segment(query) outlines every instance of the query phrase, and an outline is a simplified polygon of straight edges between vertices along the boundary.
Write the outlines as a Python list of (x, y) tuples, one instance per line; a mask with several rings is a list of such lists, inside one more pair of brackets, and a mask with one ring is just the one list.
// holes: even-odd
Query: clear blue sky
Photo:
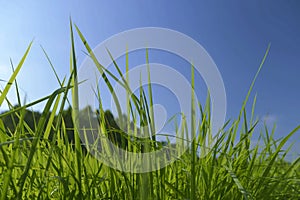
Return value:
[[(0, 79), (8, 80), (10, 72), (10, 57), (16, 65), (30, 42), (34, 37), (34, 45), (25, 64), (18, 77), (19, 84), (22, 90), (23, 97), (27, 96), (27, 101), (32, 101), (49, 94), (59, 86), (42, 52), (40, 45), (44, 47), (49, 55), (61, 78), (69, 74), (69, 50), (70, 46), (69, 31), (69, 16), (72, 16), (73, 22), (77, 24), (93, 47), (114, 34), (133, 28), (149, 26), (155, 26), (173, 29), (181, 32), (191, 37), (201, 44), (212, 57), (219, 69), (223, 78), (226, 90), (228, 107), (227, 118), (231, 119), (236, 117), (240, 107), (267, 47), (268, 43), (271, 43), (271, 51), (255, 85), (253, 94), (257, 93), (256, 115), (262, 120), (266, 119), (268, 124), (277, 123), (277, 136), (281, 137), (300, 124), (300, 36), (300, 1), (296, 0), (261, 1), (257, 0), (249, 1), (167, 1), (160, 0), (143, 1), (61, 1), (55, 0), (51, 1), (0, 1)], [(77, 45), (78, 62), (81, 62), (85, 56), (81, 51), (83, 46)], [(300, 153), (300, 133), (298, 132), (293, 138), (297, 144)], [(10, 93), (10, 99), (15, 99), (15, 95)], [(5, 82), (0, 82), (3, 87)]]

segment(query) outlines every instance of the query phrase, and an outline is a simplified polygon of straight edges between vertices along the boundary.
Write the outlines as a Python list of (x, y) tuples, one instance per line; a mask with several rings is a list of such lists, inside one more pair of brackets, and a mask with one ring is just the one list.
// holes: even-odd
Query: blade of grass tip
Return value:
[[(133, 101), (133, 102), (138, 109), (139, 101), (137, 97), (131, 90), (129, 86), (129, 84), (125, 78), (124, 80), (124, 77), (121, 71), (119, 65), (118, 67), (117, 63), (113, 57), (111, 53), (108, 49), (106, 49), (110, 57), (113, 62), (113, 63), (119, 74), (123, 82), (123, 84), (118, 78), (117, 80), (116, 76), (112, 75), (113, 74), (106, 69), (105, 68), (105, 72), (109, 72), (108, 73), (115, 81), (119, 82), (120, 85), (129, 93)], [(128, 73), (125, 75), (128, 76)]]
[(149, 55), (148, 48), (146, 48), (146, 62), (147, 66), (148, 80), (148, 95), (150, 106), (150, 124), (152, 139), (155, 143), (156, 139), (155, 133), (156, 133), (155, 127), (155, 123), (153, 105), (154, 105), (153, 102), (152, 85), (151, 82), (150, 67), (149, 60)]
[[(17, 97), (18, 105), (21, 106), (21, 100), (19, 91), (17, 81), (17, 79), (15, 79), (15, 86)], [(10, 61), (13, 73), (15, 71), (14, 68), (13, 63), (11, 58), (10, 57)]]
[(252, 126), (254, 118), (254, 114), (256, 103), (257, 98), (257, 94), (255, 94), (252, 106), (251, 113), (250, 122), (250, 126)]
[[(104, 72), (106, 73), (111, 77), (117, 82), (119, 82), (119, 83), (122, 87), (126, 88), (129, 86), (125, 85), (124, 84), (124, 83), (120, 81), (119, 80), (114, 74), (99, 63), (99, 66), (97, 66), (98, 71), (101, 71), (98, 69), (100, 69)], [(108, 49), (106, 49), (107, 51), (110, 55), (111, 60), (112, 60), (114, 65), (121, 76), (121, 78), (123, 78), (119, 68), (116, 62), (113, 61), (115, 61), (111, 54), (110, 53)], [(92, 59), (94, 58), (91, 55), (87, 54), (87, 56), (91, 58)], [(105, 80), (107, 77), (103, 77), (103, 76), (101, 77)], [(106, 76), (106, 74), (104, 75)], [(126, 82), (125, 83), (126, 85)]]
[[(140, 83), (139, 92), (140, 100), (139, 111), (140, 123), (140, 127), (143, 127), (144, 133), (143, 133), (145, 137), (150, 138), (148, 136), (149, 131), (146, 129), (145, 128), (147, 124), (146, 111), (146, 109), (144, 109), (144, 104), (145, 106), (144, 99), (145, 101), (143, 94), (144, 94), (141, 80), (142, 80), (142, 75), (140, 72)], [(148, 135), (145, 135), (146, 134)]]
[[(122, 113), (120, 105), (117, 97), (110, 82), (109, 81), (105, 73), (106, 71), (114, 80), (119, 81), (111, 72), (106, 69), (101, 65), (92, 51), (86, 40), (83, 35), (80, 31), (78, 27), (75, 25), (77, 31), (82, 41), (90, 55), (89, 55), (91, 59), (92, 59), (98, 70), (102, 75), (102, 77), (106, 84), (113, 98), (117, 109), (118, 115), (118, 116), (122, 116)], [(130, 88), (126, 82), (125, 80), (124, 84), (119, 82), (121, 86), (131, 93), (131, 96), (136, 107), (139, 109), (139, 103), (140, 103), (138, 99), (130, 89)], [(120, 70), (116, 63), (117, 62), (113, 62), (115, 67), (118, 71), (120, 74)], [(107, 50), (112, 60), (114, 61), (114, 60), (108, 49)], [(130, 103), (130, 107), (132, 111), (132, 106)], [(123, 78), (122, 74), (119, 75)]]
[(102, 77), (106, 84), (114, 100), (119, 117), (120, 116), (122, 116), (122, 112), (120, 104), (118, 99), (111, 84), (106, 75), (104, 71), (103, 70), (104, 67), (100, 64), (93, 52), (89, 45), (88, 44), (85, 38), (77, 26), (75, 25), (76, 30), (79, 35), (80, 38), (87, 50), (90, 55), (90, 56), (100, 73), (101, 73)]
[(43, 138), (46, 140), (50, 139), (49, 138), (50, 133), (53, 125), (56, 114), (56, 112), (58, 108), (60, 101), (61, 94), (60, 93), (57, 97), (55, 102), (51, 113), (48, 121), (47, 124)]
[(272, 132), (270, 135), (266, 122), (264, 122), (265, 136), (266, 134), (265, 141), (265, 145), (266, 147), (265, 146), (266, 151), (270, 154), (268, 155), (272, 155), (273, 150), (272, 147), (274, 144), (274, 139), (272, 135)]
[(272, 44), (268, 44), (268, 46), (263, 58), (257, 71), (253, 79), (251, 84), (244, 101), (243, 102), (242, 107), (238, 116), (237, 123), (237, 125), (234, 131), (236, 134), (236, 130), (237, 132), (239, 122), (242, 115), (242, 113), (248, 101), (250, 95), (252, 91), (253, 87), (260, 72), (264, 64), (269, 53), (269, 52), (271, 45)]
[(244, 117), (244, 131), (245, 133), (248, 132), (248, 128), (247, 119), (247, 115), (245, 107), (243, 111), (243, 117), (244, 115), (243, 119)]
[(204, 149), (210, 150), (206, 147), (208, 146), (209, 148), (212, 144), (212, 139), (213, 137), (211, 133), (211, 103), (210, 92), (208, 89), (207, 94), (207, 96), (205, 104), (204, 111), (205, 115), (204, 116), (204, 123), (203, 132), (204, 142), (206, 142), (204, 147), (206, 148)]
[(121, 78), (126, 85), (126, 80), (124, 78), (121, 70), (117, 64), (116, 60), (114, 59), (110, 51), (108, 51), (110, 50), (106, 48), (106, 50), (110, 57), (113, 62), (114, 65), (118, 72), (121, 77)]
[[(142, 108), (144, 112), (144, 118), (146, 122), (147, 126), (148, 125), (151, 123), (151, 119), (150, 115), (149, 106), (148, 106), (149, 104), (147, 100), (146, 94), (145, 94), (144, 90), (142, 90), (143, 106), (143, 108)], [(149, 134), (149, 138), (150, 140), (150, 136)]]
[[(117, 63), (113, 57), (110, 51), (106, 48), (107, 51), (110, 57), (113, 62), (113, 63), (119, 74), (120, 75), (124, 85), (121, 85), (127, 90), (125, 91), (129, 90), (129, 87), (121, 71), (121, 70), (117, 64)], [(124, 124), (122, 116), (119, 115), (119, 122), (121, 127), (125, 127), (123, 126)], [(115, 80), (118, 81), (120, 84), (120, 81), (119, 80)]]
[(16, 68), (5, 87), (0, 96), (0, 106), (1, 106), (12, 84), (16, 78), (16, 77), (24, 63), (27, 56), (29, 52), (33, 42), (30, 42), (29, 46), (28, 46), (26, 51)]
[[(17, 97), (18, 105), (19, 106), (21, 107), (22, 105), (20, 96), (19, 89), (17, 81), (17, 79), (15, 79), (15, 85), (16, 93)], [(24, 126), (22, 127), (26, 126), (27, 130), (29, 130), (30, 133), (31, 129), (27, 124), (28, 123), (24, 122)], [(11, 58), (10, 61), (13, 73), (15, 71), (14, 68), (13, 63)], [(34, 121), (34, 125), (36, 125), (35, 119), (37, 119), (33, 116)], [(25, 112), (26, 109), (22, 109), (21, 112)], [(19, 121), (21, 121), (21, 120), (20, 116), (16, 113), (18, 115), (16, 116), (20, 118)], [(25, 104), (25, 99), (24, 101), (24, 106)], [(34, 116), (34, 112), (32, 112), (33, 114)]]
[(80, 141), (79, 132), (79, 109), (78, 90), (78, 86), (77, 67), (76, 63), (75, 44), (73, 32), (73, 27), (71, 17), (70, 19), (70, 28), (71, 46), (70, 65), (70, 69), (73, 74), (72, 81), (73, 85), (72, 92), (72, 104), (73, 108), (72, 111), (72, 115), (74, 127), (75, 148), (76, 168), (76, 176), (78, 183), (79, 194), (80, 198), (82, 196), (81, 179), (81, 154), (82, 154)]
[(248, 130), (247, 116), (246, 109), (244, 109), (244, 123), (245, 135), (247, 135), (244, 141), (245, 141), (245, 148), (242, 149), (245, 150), (248, 152), (248, 158), (250, 155), (250, 148), (249, 150), (250, 146), (250, 141), (249, 137), (250, 137), (251, 130)]
[(62, 84), (62, 82), (61, 82), (57, 73), (48, 55), (45, 50), (42, 46), (41, 44), (40, 46), (43, 52), (46, 57), (47, 60), (50, 65), (51, 68), (54, 73), (57, 80), (61, 87), (63, 87)]
[(275, 122), (272, 128), (271, 135), (272, 141), (274, 141), (274, 146), (276, 150), (277, 147), (277, 141), (274, 140), (275, 131), (276, 129), (276, 124)]
[(243, 103), (242, 108), (240, 112), (240, 117), (242, 113), (242, 111), (245, 107), (250, 95), (254, 85), (259, 74), (264, 64), (269, 53), (269, 52), (271, 45), (272, 44), (269, 44), (266, 51), (264, 56), (259, 67), (259, 68), (256, 73), (252, 82), (248, 91), (245, 99)]
[(36, 151), (37, 145), (43, 132), (44, 126), (46, 122), (48, 114), (49, 114), (51, 106), (55, 99), (58, 94), (64, 91), (65, 88), (60, 88), (50, 95), (50, 96), (46, 104), (40, 119), (38, 125), (38, 126), (35, 137), (32, 143), (25, 167), (24, 171), (19, 180), (19, 184), (18, 182), (19, 188), (18, 199), (21, 199), (24, 185), (29, 172), (29, 171), (33, 157)]
[(283, 139), (282, 140), (278, 146), (276, 150), (271, 157), (271, 158), (267, 166), (264, 170), (261, 176), (262, 177), (264, 178), (260, 179), (258, 180), (260, 180), (258, 184), (254, 193), (255, 195), (253, 196), (256, 196), (261, 188), (265, 181), (265, 179), (264, 179), (270, 171), (271, 168), (275, 162), (276, 159), (278, 155), (281, 150), (281, 149), (292, 135), (300, 129), (300, 126), (298, 126), (292, 131)]
[[(61, 88), (62, 86), (63, 88), (63, 82), (65, 81), (66, 77), (64, 77), (63, 81), (60, 80), (58, 75), (56, 71), (52, 62), (51, 61), (49, 56), (45, 50), (42, 46), (39, 47), (41, 47), (44, 54), (45, 55), (48, 62), (49, 63), (52, 70), (55, 75), (56, 78)], [(68, 101), (69, 105), (71, 105), (71, 102), (70, 104), (69, 99), (65, 99)], [(70, 85), (67, 86), (70, 88)], [(78, 85), (80, 84), (79, 82)]]
[[(18, 104), (17, 104), (20, 108), (22, 105), (20, 95), (17, 82), (17, 79), (15, 79), (14, 83), (15, 81), (15, 87), (16, 91), (17, 99)], [(12, 60), (10, 57), (10, 61), (13, 73), (15, 71)], [(15, 122), (14, 118), (12, 118), (13, 120), (14, 125), (15, 123)], [(7, 103), (9, 104), (10, 103), (7, 98)], [(19, 116), (17, 113), (18, 117), (19, 117)]]
[[(198, 101), (199, 111), (200, 109), (201, 122), (198, 129), (199, 131), (199, 133), (197, 141), (197, 145), (200, 146), (200, 157), (204, 157), (202, 156), (206, 155), (206, 145), (205, 143), (207, 130), (206, 132), (206, 124), (205, 126), (206, 120), (206, 114), (200, 102), (201, 101)], [(200, 134), (201, 133), (203, 134)]]

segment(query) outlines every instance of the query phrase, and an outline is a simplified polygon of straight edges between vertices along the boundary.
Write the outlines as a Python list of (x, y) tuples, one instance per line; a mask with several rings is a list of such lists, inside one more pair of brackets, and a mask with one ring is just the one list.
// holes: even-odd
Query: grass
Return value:
[[(251, 139), (258, 121), (254, 119), (255, 97), (250, 111), (246, 111), (246, 105), (254, 83), (267, 55), (269, 47), (256, 75), (236, 120), (228, 121), (218, 135), (214, 144), (210, 149), (204, 149), (206, 139), (211, 137), (210, 112), (210, 100), (203, 106), (193, 99), (192, 110), (199, 109), (201, 114), (201, 120), (197, 122), (193, 116), (191, 121), (184, 124), (191, 126), (192, 135), (196, 136), (194, 140), (182, 141), (191, 146), (184, 154), (174, 162), (162, 168), (147, 173), (132, 173), (114, 169), (107, 166), (90, 154), (83, 154), (79, 135), (78, 88), (76, 59), (73, 34), (73, 26), (70, 22), (71, 36), (70, 77), (62, 80), (57, 79), (61, 87), (48, 96), (31, 103), (23, 105), (19, 97), (18, 87), (15, 88), (20, 107), (14, 107), (6, 97), (13, 84), (17, 85), (16, 77), (30, 50), (31, 43), (0, 95), (0, 107), (5, 101), (10, 107), (10, 111), (0, 114), (0, 199), (7, 199), (300, 199), (300, 156), (291, 163), (286, 161), (287, 150), (282, 149), (293, 134), (300, 130), (300, 125), (280, 140), (274, 140), (274, 130), (270, 134), (267, 128), (261, 133), (260, 141), (265, 145), (253, 144)], [(149, 129), (141, 130), (149, 139), (142, 143), (147, 151), (154, 151), (158, 147), (155, 145), (156, 137), (151, 133), (155, 132), (151, 83), (148, 87), (148, 95), (141, 89), (139, 95), (131, 95), (131, 91), (128, 85), (129, 77), (123, 77), (122, 84), (127, 90), (127, 116), (131, 116), (135, 125), (149, 125)], [(86, 49), (99, 71), (104, 73), (102, 77), (106, 83), (115, 101), (120, 117), (122, 112), (107, 75), (117, 79), (115, 75), (105, 70), (96, 58), (83, 35), (75, 25), (76, 30)], [(72, 100), (75, 141), (75, 149), (72, 143), (65, 140), (67, 131), (62, 113), (69, 101), (67, 97), (70, 91), (72, 95)], [(31, 130), (23, 119), (27, 108), (44, 101), (46, 101), (41, 117), (36, 123), (36, 130)], [(13, 113), (19, 118), (15, 131), (9, 136), (1, 118)], [(131, 151), (139, 152), (133, 140), (129, 140)], [(99, 109), (103, 111), (101, 100), (101, 92), (98, 87)], [(186, 134), (184, 127), (177, 130), (178, 134)], [(113, 60), (118, 73), (123, 76), (117, 63)], [(50, 140), (49, 135), (52, 130), (56, 133)], [(126, 71), (128, 71), (128, 55), (126, 55)], [(191, 84), (194, 86), (192, 65), (191, 70), (192, 77)], [(127, 131), (131, 131), (127, 118), (127, 126)], [(149, 63), (147, 50), (145, 62)], [(206, 151), (205, 156), (199, 156), (199, 148), (201, 154)], [(49, 58), (45, 53), (52, 68), (54, 69)], [(148, 73), (149, 84), (152, 78)], [(137, 133), (137, 129), (132, 130)]]

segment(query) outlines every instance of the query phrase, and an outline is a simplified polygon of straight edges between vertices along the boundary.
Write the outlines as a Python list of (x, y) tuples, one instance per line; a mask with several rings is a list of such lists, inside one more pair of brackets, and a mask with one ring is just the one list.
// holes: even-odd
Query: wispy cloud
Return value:
[(273, 125), (278, 123), (278, 115), (274, 114), (265, 114), (267, 115), (263, 115), (261, 118), (261, 122), (267, 125), (268, 126), (273, 126)]

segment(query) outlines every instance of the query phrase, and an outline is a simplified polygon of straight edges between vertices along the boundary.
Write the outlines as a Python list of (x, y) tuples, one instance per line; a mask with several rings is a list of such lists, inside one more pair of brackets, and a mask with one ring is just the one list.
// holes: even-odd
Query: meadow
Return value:
[[(204, 105), (199, 102), (192, 102), (192, 110), (199, 109), (202, 118), (198, 121), (186, 122), (186, 126), (191, 125), (194, 139), (184, 141), (188, 148), (178, 159), (166, 166), (153, 171), (142, 173), (134, 173), (115, 169), (104, 164), (102, 160), (89, 153), (83, 152), (82, 143), (86, 143), (88, 151), (91, 145), (81, 140), (79, 133), (78, 87), (76, 55), (73, 31), (74, 27), (94, 64), (103, 75), (102, 76), (113, 97), (114, 92), (107, 75), (117, 80), (117, 76), (122, 77), (119, 65), (114, 60), (114, 66), (120, 74), (112, 74), (100, 64), (78, 27), (70, 23), (71, 52), (70, 57), (70, 75), (62, 80), (59, 79), (48, 55), (44, 52), (61, 87), (49, 95), (33, 102), (23, 104), (20, 95), (16, 77), (30, 52), (31, 42), (9, 80), (0, 92), (0, 106), (5, 102), (11, 107), (8, 111), (0, 114), (0, 199), (138, 199), (270, 199), (300, 199), (300, 156), (292, 162), (285, 161), (290, 148), (283, 149), (294, 133), (299, 133), (300, 125), (280, 140), (274, 138), (274, 130), (263, 129), (259, 138), (259, 142), (253, 144), (252, 136), (257, 127), (258, 121), (255, 117), (255, 110), (256, 96), (253, 101), (251, 110), (246, 110), (246, 106), (256, 78), (262, 67), (269, 50), (267, 50), (265, 55), (250, 87), (247, 95), (235, 120), (227, 121), (218, 135), (214, 138), (216, 142), (209, 148), (204, 148), (208, 139), (212, 139), (210, 99), (208, 98)], [(153, 119), (151, 83), (147, 94), (141, 89), (138, 95), (128, 95), (128, 109), (126, 115), (133, 117), (127, 119), (127, 125), (128, 131), (139, 132), (136, 128), (131, 128), (129, 124), (147, 124), (151, 128), (144, 130), (149, 139), (142, 141), (144, 150), (139, 147), (141, 142), (134, 139), (128, 139), (130, 152), (153, 152), (162, 147), (151, 133), (155, 129)], [(29, 108), (44, 101), (45, 105), (37, 120), (33, 120), (31, 126), (25, 118)], [(66, 126), (67, 118), (65, 108), (69, 106), (73, 109), (69, 113), (72, 117), (74, 138), (69, 138), (70, 127)], [(14, 90), (18, 98), (18, 106), (13, 106), (7, 97), (9, 90)], [(3, 120), (13, 115), (17, 118), (13, 120), (13, 128), (9, 128)], [(100, 114), (104, 112), (101, 102), (101, 91), (97, 90)], [(124, 87), (130, 92), (127, 78), (123, 77), (122, 82)], [(112, 131), (100, 125), (100, 129), (107, 135)], [(192, 82), (192, 89), (194, 85), (193, 66), (191, 66)], [(164, 146), (175, 147), (170, 142), (166, 141)], [(178, 136), (185, 134), (185, 130), (178, 130)], [(118, 106), (118, 100), (116, 96), (114, 101)], [(127, 72), (129, 62), (125, 62)], [(148, 51), (145, 57), (148, 63)], [(121, 117), (123, 111), (118, 110)], [(72, 97), (68, 98), (69, 92)]]

